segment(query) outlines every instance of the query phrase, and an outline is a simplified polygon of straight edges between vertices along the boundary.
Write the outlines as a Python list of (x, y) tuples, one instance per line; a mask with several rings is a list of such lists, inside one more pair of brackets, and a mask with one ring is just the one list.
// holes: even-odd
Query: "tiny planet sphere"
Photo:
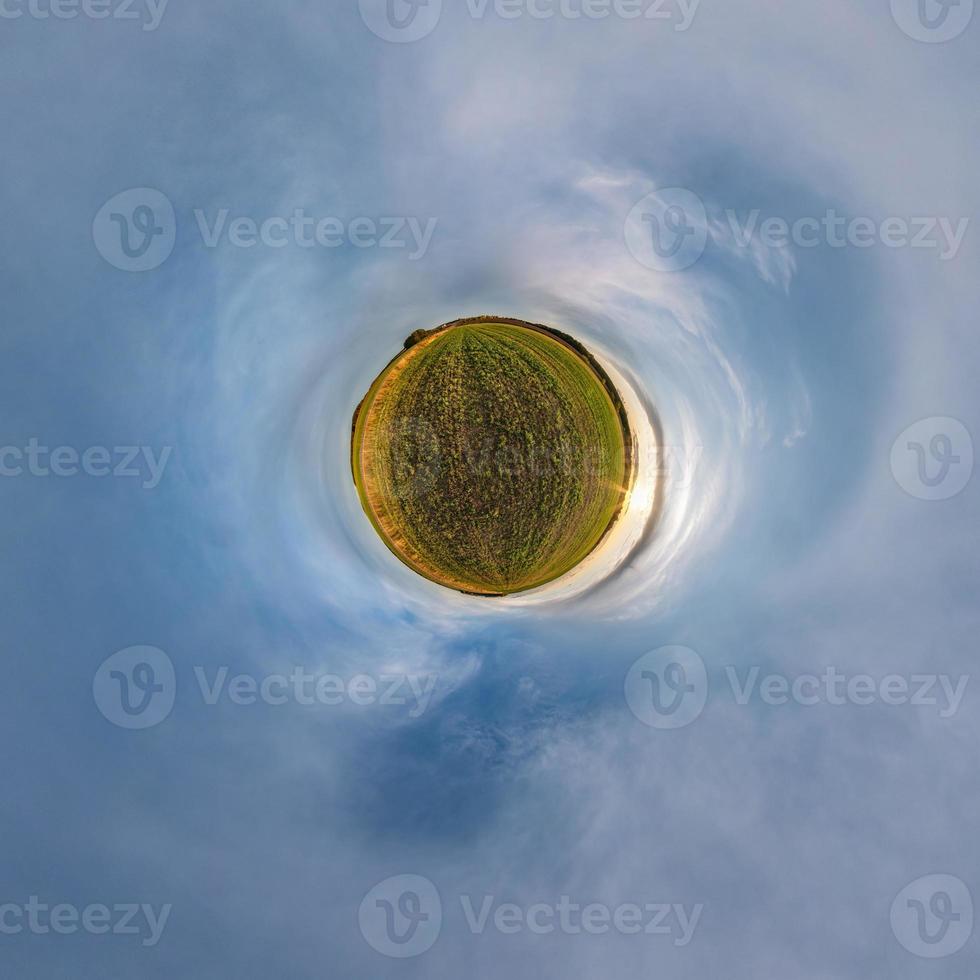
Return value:
[(634, 448), (627, 415), (615, 386), (593, 355), (569, 334), (520, 320), (480, 316), (414, 332), (372, 385), (355, 412), (351, 447), (353, 476), (362, 507), (382, 540), (403, 563), (430, 581), (457, 591), (479, 596), (505, 596), (538, 588), (565, 575), (594, 551), (619, 517), (632, 482)]

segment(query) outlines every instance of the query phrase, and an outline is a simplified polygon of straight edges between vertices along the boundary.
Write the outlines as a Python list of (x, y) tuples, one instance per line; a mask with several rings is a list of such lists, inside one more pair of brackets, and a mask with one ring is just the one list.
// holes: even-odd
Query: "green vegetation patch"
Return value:
[(623, 408), (608, 377), (582, 347), (566, 335), (527, 323), (484, 318), (455, 322), (431, 331), (417, 331), (374, 383), (355, 414), (352, 447), (353, 476), (365, 511), (389, 548), (410, 567), (439, 584), (475, 595), (506, 595), (538, 587), (567, 573), (593, 550), (617, 518), (631, 479), (631, 439)]

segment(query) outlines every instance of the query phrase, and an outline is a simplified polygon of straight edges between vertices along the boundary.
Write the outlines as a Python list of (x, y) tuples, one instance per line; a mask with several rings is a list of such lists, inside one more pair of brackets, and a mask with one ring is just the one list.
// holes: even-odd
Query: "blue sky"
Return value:
[[(531, 16), (537, 7), (439, 3), (415, 13), (419, 39), (378, 37), (384, 3), (170, 4), (61, 19), (8, 0), (0, 24), (4, 178), (0, 188), (2, 436), (0, 491), (5, 681), (0, 687), (4, 799), (0, 812), (0, 972), (9, 977), (605, 977), (972, 978), (980, 949), (961, 887), (979, 898), (976, 662), (978, 501), (968, 434), (980, 432), (977, 390), (978, 22), (935, 4), (828, 2), (791, 8), (758, 0), (661, 6), (658, 18), (603, 17)], [(488, 312), (556, 324), (605, 351), (655, 406), (674, 457), (661, 527), (616, 577), (574, 602), (503, 606), (461, 598), (412, 576), (377, 541), (354, 496), (347, 455), (352, 408), (411, 330)], [(681, 645), (704, 663), (704, 708), (683, 727), (651, 727), (629, 707), (631, 666), (648, 652)], [(705, 211), (684, 215), (705, 245), (690, 267), (669, 272), (628, 248), (630, 214), (671, 187), (694, 193)], [(31, 930), (25, 909), (31, 897), (82, 912), (93, 905), (168, 908), (159, 937), (144, 933)], [(534, 931), (526, 916), (554, 919), (563, 896), (576, 905), (664, 907), (668, 933)], [(134, 647), (154, 648), (113, 664), (134, 685), (148, 663), (172, 707), (157, 723), (134, 729), (93, 690), (121, 694), (106, 659)], [(737, 698), (746, 678), (822, 676), (871, 677), (873, 696)], [(247, 705), (228, 694), (230, 678), (288, 677), (295, 669), (345, 685), (331, 703), (304, 704), (284, 681)], [(386, 899), (403, 938), (412, 927), (397, 881), (408, 874), (433, 936), (390, 957), (380, 923)], [(29, 445), (106, 450), (110, 462), (62, 477), (27, 467)], [(758, 229), (767, 218), (817, 222), (816, 243), (779, 244)], [(885, 699), (882, 680), (933, 676), (929, 696)], [(865, 229), (840, 247), (819, 224), (831, 210)], [(950, 484), (916, 483), (912, 444), (922, 447), (929, 479), (952, 452)], [(142, 272), (121, 246), (124, 225), (136, 244), (147, 212), (152, 230)], [(494, 919), (499, 905), (514, 905), (524, 925), (510, 932)], [(466, 914), (491, 897), (482, 931)], [(325, 230), (294, 233), (295, 211)]]

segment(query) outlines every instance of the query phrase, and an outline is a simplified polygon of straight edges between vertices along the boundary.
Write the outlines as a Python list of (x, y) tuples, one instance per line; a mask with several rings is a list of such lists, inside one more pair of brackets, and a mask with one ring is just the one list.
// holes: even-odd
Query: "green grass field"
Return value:
[(387, 546), (403, 561), (428, 579), (460, 591), (483, 595), (506, 595), (537, 587), (564, 575), (594, 549), (617, 517), (630, 481), (630, 436), (618, 397), (609, 380), (569, 338), (516, 321), (498, 322), (480, 318), (412, 335), (412, 345), (387, 366), (356, 411), (352, 447), (354, 477), (363, 507)]

